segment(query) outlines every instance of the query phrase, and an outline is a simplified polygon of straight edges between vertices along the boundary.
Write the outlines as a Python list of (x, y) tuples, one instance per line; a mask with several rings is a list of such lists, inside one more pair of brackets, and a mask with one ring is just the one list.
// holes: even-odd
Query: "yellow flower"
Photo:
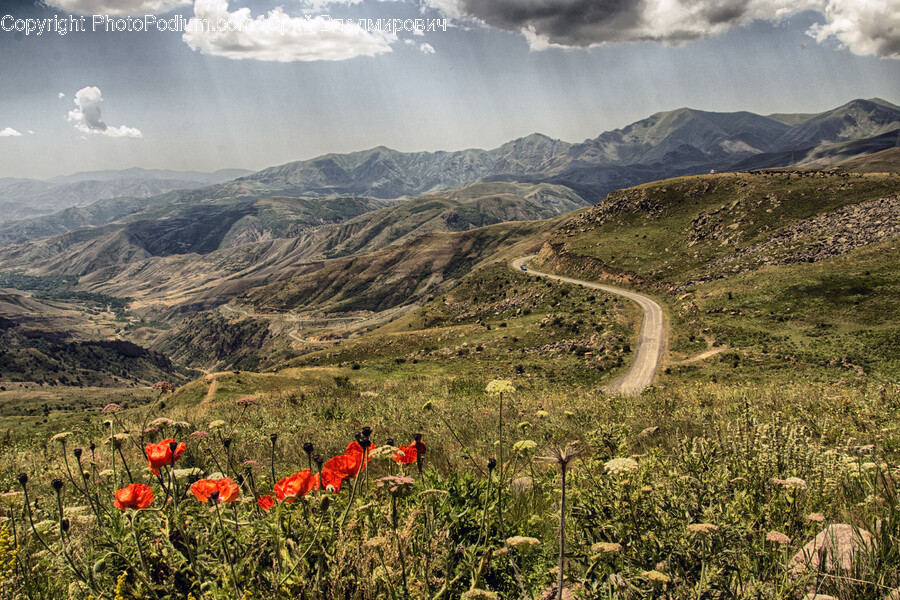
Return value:
[(505, 379), (491, 380), (485, 388), (485, 392), (489, 394), (508, 394), (513, 393), (517, 390), (512, 384), (511, 380)]

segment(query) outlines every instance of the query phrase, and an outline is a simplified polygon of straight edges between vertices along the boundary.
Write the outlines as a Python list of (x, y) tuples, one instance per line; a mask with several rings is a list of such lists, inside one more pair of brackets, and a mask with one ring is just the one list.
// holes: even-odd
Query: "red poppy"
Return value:
[(145, 446), (151, 472), (155, 475), (159, 475), (159, 469), (164, 466), (172, 465), (174, 461), (179, 459), (186, 449), (186, 444), (182, 442), (178, 444), (174, 452), (174, 456), (170, 446), (175, 440), (170, 438), (157, 443), (150, 443)]
[(278, 501), (292, 502), (298, 497), (302, 497), (317, 487), (318, 478), (312, 474), (310, 470), (307, 469), (284, 478), (277, 482), (274, 487), (275, 497)]
[(347, 455), (346, 454), (333, 457), (323, 465), (323, 471), (327, 470), (339, 474), (343, 477), (356, 477), (362, 467), (363, 459), (362, 455)]
[(222, 478), (217, 480), (202, 479), (192, 484), (190, 490), (197, 499), (202, 502), (208, 502), (214, 493), (218, 493), (218, 502), (233, 502), (239, 497), (239, 486), (230, 478)]
[(393, 459), (400, 464), (408, 464), (416, 462), (418, 454), (425, 455), (426, 453), (426, 448), (424, 443), (420, 441), (415, 441), (406, 446), (400, 446), (393, 456)]
[(114, 506), (120, 510), (124, 510), (128, 508), (143, 509), (147, 508), (152, 502), (154, 498), (153, 492), (151, 488), (144, 484), (131, 484), (126, 487), (115, 491), (115, 497)]
[(322, 472), (318, 475), (319, 481), (319, 488), (330, 491), (333, 493), (337, 493), (340, 491), (342, 483), (346, 476), (345, 474), (325, 467)]
[(258, 498), (257, 503), (263, 510), (269, 510), (274, 506), (275, 502), (271, 495), (266, 495)]

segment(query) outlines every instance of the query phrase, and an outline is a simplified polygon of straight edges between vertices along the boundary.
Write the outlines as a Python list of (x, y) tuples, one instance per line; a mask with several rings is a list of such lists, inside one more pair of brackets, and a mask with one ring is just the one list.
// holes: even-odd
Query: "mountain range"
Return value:
[(175, 190), (197, 188), (227, 181), (251, 173), (240, 169), (224, 169), (211, 173), (133, 168), (124, 170), (83, 172), (41, 180), (13, 178), (0, 178), (0, 223), (49, 215), (71, 207), (82, 207), (101, 200), (124, 197), (146, 198)]
[[(876, 99), (855, 101), (818, 115), (758, 115), (747, 112), (715, 113), (684, 108), (659, 114), (574, 145), (536, 133), (490, 150), (403, 153), (383, 147), (347, 154), (334, 154), (273, 167), (225, 181), (143, 197), (129, 196), (102, 199), (86, 206), (73, 206), (52, 215), (0, 224), (0, 269), (30, 276), (63, 276), (78, 283), (73, 290), (98, 297), (129, 298), (131, 314), (157, 324), (136, 330), (133, 339), (169, 356), (180, 356), (178, 347), (204, 348), (232, 328), (219, 307), (234, 301), (261, 311), (253, 325), (226, 343), (214, 342), (212, 362), (202, 360), (202, 351), (184, 362), (209, 365), (274, 342), (291, 311), (332, 311), (349, 314), (391, 310), (445, 291), (468, 273), (508, 253), (536, 253), (573, 210), (599, 203), (614, 190), (666, 178), (724, 171), (807, 165), (822, 167), (850, 161), (866, 171), (897, 163), (900, 107)], [(122, 182), (122, 172), (102, 172), (46, 183), (69, 187), (87, 182)], [(172, 173), (144, 172), (164, 183)], [(635, 214), (654, 210), (637, 202)]]

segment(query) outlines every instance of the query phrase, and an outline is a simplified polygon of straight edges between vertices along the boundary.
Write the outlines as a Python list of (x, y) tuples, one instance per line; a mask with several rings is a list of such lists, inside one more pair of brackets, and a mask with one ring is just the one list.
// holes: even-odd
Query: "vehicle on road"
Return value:
[(522, 271), (527, 271), (527, 267), (525, 265), (521, 265), (521, 267), (520, 267)]

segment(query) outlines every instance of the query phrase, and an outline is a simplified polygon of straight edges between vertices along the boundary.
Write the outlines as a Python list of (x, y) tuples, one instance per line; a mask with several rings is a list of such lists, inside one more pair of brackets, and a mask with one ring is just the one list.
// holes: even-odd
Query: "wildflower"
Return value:
[(520, 536), (514, 536), (505, 540), (507, 545), (524, 550), (529, 550), (541, 546), (541, 542), (536, 538)]
[(424, 443), (420, 441), (416, 441), (406, 446), (400, 446), (394, 454), (394, 460), (401, 464), (409, 464), (415, 462), (416, 462), (418, 454), (425, 455), (426, 453), (426, 447)]
[(549, 412), (543, 410), (540, 410), (536, 411), (535, 416), (540, 419), (544, 419), (550, 417)]
[(706, 523), (696, 523), (687, 525), (687, 531), (691, 533), (698, 534), (709, 534), (714, 532), (718, 530), (718, 526), (712, 524)]
[(239, 486), (230, 478), (214, 479), (201, 479), (191, 485), (190, 490), (197, 499), (202, 502), (209, 502), (216, 494), (218, 502), (232, 502), (238, 498), (239, 494)]
[(607, 461), (604, 465), (605, 469), (609, 474), (614, 475), (626, 474), (638, 469), (638, 464), (634, 459), (628, 458), (620, 458)]
[(278, 501), (294, 502), (296, 498), (301, 497), (305, 495), (315, 488), (317, 483), (317, 479), (308, 468), (285, 478), (277, 482), (274, 487), (275, 497)]
[(357, 454), (349, 455), (345, 454), (336, 456), (327, 461), (322, 468), (322, 471), (329, 471), (341, 475), (342, 478), (347, 477), (356, 477), (363, 465), (364, 459), (362, 454)]
[(263, 465), (257, 461), (249, 459), (242, 462), (242, 466), (245, 468), (260, 467)]
[(175, 388), (172, 384), (164, 381), (161, 381), (153, 384), (152, 389), (162, 391), (163, 393), (167, 393), (174, 392)]
[(344, 473), (332, 470), (327, 467), (327, 462), (325, 467), (317, 476), (318, 479), (317, 484), (320, 489), (326, 490), (335, 493), (339, 493), (343, 481), (346, 476)]
[(105, 405), (101, 411), (102, 414), (109, 414), (121, 411), (124, 408), (118, 404), (114, 403), (110, 403)]
[(175, 469), (173, 472), (174, 477), (178, 480), (185, 479), (189, 479), (197, 476), (201, 473), (201, 469), (194, 467), (193, 468)]
[(72, 431), (62, 432), (58, 433), (51, 437), (51, 442), (62, 442), (64, 443), (66, 439), (72, 435)]
[(485, 392), (489, 394), (507, 394), (514, 393), (516, 390), (511, 381), (507, 379), (499, 379), (490, 381), (485, 388)]
[(150, 427), (160, 428), (162, 429), (174, 425), (174, 421), (168, 418), (164, 417), (160, 417), (155, 419), (149, 423)]
[(641, 573), (641, 577), (645, 578), (655, 583), (664, 584), (670, 582), (670, 578), (665, 575), (659, 571), (655, 570), (647, 571)]
[(209, 428), (212, 429), (217, 429), (225, 426), (226, 425), (225, 421), (221, 420), (215, 420), (209, 423)]
[(146, 449), (150, 470), (153, 474), (158, 476), (160, 467), (173, 464), (186, 450), (186, 444), (182, 442), (176, 445), (174, 449), (169, 444), (175, 444), (175, 440), (170, 438), (155, 444), (153, 443), (147, 444)]
[(613, 554), (621, 552), (622, 546), (617, 543), (604, 542), (600, 542), (592, 545), (590, 550), (595, 553), (608, 554)]
[(784, 534), (773, 530), (766, 533), (766, 541), (781, 545), (791, 544), (791, 538)]
[(825, 521), (825, 516), (821, 513), (813, 513), (809, 515), (808, 514), (807, 518), (810, 522), (821, 523)]
[(781, 486), (787, 489), (793, 489), (806, 490), (808, 487), (807, 483), (803, 479), (796, 477), (791, 477), (785, 480), (777, 478), (774, 478), (770, 480), (773, 484)]
[(370, 459), (376, 459), (389, 458), (399, 450), (395, 447), (388, 444), (386, 444), (370, 450), (368, 455)]
[(275, 505), (275, 501), (271, 495), (267, 495), (259, 498), (257, 501), (258, 506), (264, 510), (269, 510)]
[(477, 588), (473, 588), (464, 593), (460, 596), (461, 600), (498, 600), (499, 597), (497, 593)]
[(537, 443), (532, 440), (522, 440), (515, 443), (513, 447), (514, 451), (518, 453), (524, 453), (534, 449), (537, 447)]
[(530, 422), (524, 421), (519, 423), (518, 423), (517, 427), (523, 430), (523, 432), (530, 428), (534, 427), (533, 426)]
[(115, 497), (114, 506), (123, 511), (128, 508), (139, 509), (145, 509), (153, 502), (154, 496), (152, 489), (148, 485), (137, 483), (133, 483), (124, 488), (115, 491)]
[(259, 403), (254, 399), (250, 397), (245, 397), (237, 400), (237, 405), (242, 406), (255, 406)]
[(189, 435), (190, 439), (205, 439), (209, 437), (209, 434), (205, 431), (196, 431), (192, 433)]
[(183, 430), (189, 429), (191, 428), (191, 424), (189, 422), (181, 421), (177, 421), (179, 422), (175, 422), (171, 425), (176, 429)]
[(392, 496), (401, 497), (405, 497), (411, 492), (415, 482), (411, 477), (397, 476), (386, 476), (375, 481), (377, 488), (388, 491)]

